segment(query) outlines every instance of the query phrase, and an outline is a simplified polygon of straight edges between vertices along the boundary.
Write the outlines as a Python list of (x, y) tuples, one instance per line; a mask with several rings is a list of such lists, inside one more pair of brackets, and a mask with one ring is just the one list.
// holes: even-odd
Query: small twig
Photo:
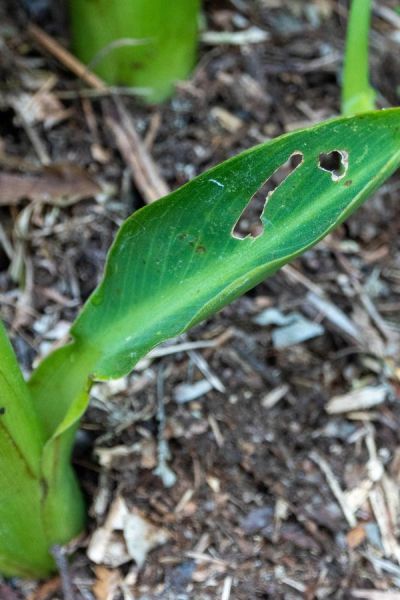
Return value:
[(149, 94), (151, 88), (141, 87), (111, 86), (104, 89), (84, 88), (73, 90), (58, 90), (53, 92), (54, 96), (61, 100), (71, 100), (79, 98), (89, 98), (95, 100), (100, 100), (106, 97), (115, 96), (131, 96), (135, 97), (140, 96), (145, 96)]
[(29, 123), (26, 117), (24, 112), (18, 102), (14, 101), (10, 101), (14, 110), (18, 116), (25, 131), (42, 165), (49, 165), (51, 161), (48, 153), (44, 143), (41, 139), (38, 133), (34, 127)]
[(390, 8), (385, 6), (381, 6), (377, 3), (375, 3), (373, 9), (373, 10), (377, 15), (388, 23), (394, 26), (395, 28), (400, 29), (400, 17), (394, 10)]
[(225, 393), (226, 389), (222, 381), (218, 378), (216, 374), (212, 372), (207, 362), (201, 354), (193, 350), (188, 350), (189, 357), (206, 378), (213, 387), (215, 389), (221, 393)]
[(161, 116), (160, 112), (156, 112), (151, 116), (149, 126), (146, 134), (144, 140), (144, 145), (149, 152), (153, 146), (155, 140), (159, 129), (161, 124)]
[(337, 480), (330, 466), (325, 459), (321, 457), (318, 453), (313, 451), (310, 455), (311, 460), (317, 465), (325, 476), (326, 480), (342, 511), (350, 527), (354, 528), (357, 524), (357, 521)]
[[(356, 289), (358, 290), (360, 299), (369, 316), (371, 320), (387, 342), (393, 338), (393, 334), (381, 316), (373, 303), (370, 298), (364, 290), (362, 290), (360, 285), (355, 285)], [(353, 282), (354, 285), (357, 282)]]
[(389, 558), (394, 557), (398, 563), (400, 559), (400, 548), (397, 542), (396, 537), (393, 531), (393, 527), (387, 507), (382, 489), (380, 487), (376, 487), (369, 492), (369, 497), (370, 503), (379, 531), (385, 556)]
[(219, 448), (222, 448), (224, 444), (224, 438), (220, 430), (217, 422), (214, 416), (209, 414), (208, 421), (211, 429), (215, 439), (216, 443)]
[[(113, 94), (112, 99), (113, 105), (109, 103), (105, 105), (106, 123), (115, 138), (118, 148), (124, 160), (130, 169), (135, 183), (146, 202), (151, 202), (167, 194), (169, 189), (166, 183), (159, 173), (157, 166), (148, 152), (144, 143), (136, 130), (129, 114), (118, 97)], [(28, 32), (36, 42), (50, 53), (69, 70), (98, 92), (108, 94), (108, 88), (104, 81), (94, 74), (73, 55), (39, 27), (29, 23)]]
[(154, 474), (160, 477), (165, 487), (172, 487), (176, 482), (176, 475), (168, 465), (168, 461), (171, 457), (167, 440), (165, 438), (165, 432), (166, 418), (164, 400), (164, 376), (163, 367), (159, 368), (157, 380), (157, 410), (158, 432), (158, 444), (157, 448), (158, 452), (158, 464), (154, 471)]
[(352, 589), (350, 591), (352, 598), (358, 598), (361, 600), (400, 600), (400, 592), (394, 591), (388, 591), (365, 589)]
[(159, 174), (158, 170), (153, 160), (148, 153), (144, 144), (134, 127), (131, 119), (129, 115), (119, 99), (113, 98), (118, 110), (118, 115), (115, 117), (109, 107), (106, 107), (106, 123), (113, 135), (118, 148), (125, 162), (131, 170), (136, 185), (143, 196), (144, 199), (148, 204), (167, 194), (169, 190), (168, 186)]
[(107, 89), (106, 84), (98, 77), (93, 73), (75, 57), (43, 30), (35, 24), (31, 23), (28, 26), (28, 32), (31, 36), (39, 45), (45, 49), (64, 65), (68, 70), (75, 74), (78, 78), (83, 80), (90, 86), (101, 91)]
[(228, 600), (230, 599), (233, 580), (232, 576), (229, 576), (225, 578), (221, 597), (221, 600)]
[(157, 358), (177, 353), (206, 348), (215, 348), (218, 344), (216, 340), (201, 340), (197, 341), (192, 341), (160, 346), (152, 350), (147, 354), (147, 358)]
[(60, 575), (62, 591), (63, 591), (64, 600), (77, 600), (73, 590), (73, 586), (68, 562), (65, 553), (64, 549), (58, 545), (54, 545), (51, 549), (51, 553), (53, 557)]
[(281, 270), (288, 279), (294, 281), (303, 285), (307, 289), (318, 296), (323, 296), (324, 294), (322, 288), (313, 282), (294, 267), (291, 265), (284, 265)]

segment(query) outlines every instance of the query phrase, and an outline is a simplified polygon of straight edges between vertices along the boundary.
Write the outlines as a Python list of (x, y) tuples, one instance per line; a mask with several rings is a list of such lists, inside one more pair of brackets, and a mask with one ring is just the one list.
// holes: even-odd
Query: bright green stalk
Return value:
[(369, 81), (369, 55), (368, 50), (372, 0), (352, 0), (347, 31), (347, 36), (342, 89), (342, 114), (346, 116), (369, 111), (375, 109), (375, 100), (376, 94)]
[[(79, 533), (83, 526), (80, 493), (75, 484), (74, 495), (70, 494), (74, 481), (69, 463), (70, 448), (57, 458), (57, 453), (52, 454), (52, 464), (61, 463), (57, 466), (59, 487), (51, 487), (47, 484), (48, 478), (43, 475), (43, 459), (45, 455), (46, 441), (44, 429), (33, 404), (31, 396), (18, 365), (12, 347), (0, 321), (0, 571), (3, 575), (32, 577), (46, 576), (55, 568), (49, 550), (53, 544), (66, 542)], [(56, 510), (52, 510), (55, 497), (57, 501)], [(45, 469), (49, 471), (49, 466), (45, 464)]]
[(0, 323), (0, 504), (0, 571), (7, 575), (19, 574), (28, 576), (39, 574), (45, 575), (51, 571), (52, 561), (48, 553), (48, 546), (44, 529), (41, 507), (43, 491), (40, 484), (41, 476), (41, 455), (44, 444), (44, 434), (38, 417), (34, 410), (30, 394), (20, 371), (12, 348), (2, 324)]
[(175, 82), (186, 78), (194, 64), (197, 44), (198, 17), (201, 0), (175, 0), (171, 3), (164, 0), (86, 0), (70, 0), (70, 8), (73, 48), (79, 58), (86, 63), (96, 62), (92, 69), (110, 85), (126, 85), (139, 88), (149, 88), (149, 94), (144, 98), (150, 102), (160, 102), (172, 93)]

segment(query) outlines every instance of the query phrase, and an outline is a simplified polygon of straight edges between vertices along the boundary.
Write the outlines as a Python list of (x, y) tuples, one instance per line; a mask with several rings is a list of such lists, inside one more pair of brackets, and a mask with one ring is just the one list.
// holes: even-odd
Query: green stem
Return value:
[(171, 3), (161, 0), (70, 0), (70, 11), (73, 48), (79, 58), (86, 63), (109, 84), (116, 85), (121, 84), (149, 90), (145, 99), (149, 102), (160, 102), (172, 94), (174, 83), (179, 80), (185, 79), (194, 65), (197, 42), (198, 15), (200, 6), (200, 0), (175, 0)]
[(376, 94), (374, 89), (370, 86), (369, 79), (369, 37), (372, 0), (352, 0), (349, 17), (346, 46), (343, 78), (342, 95), (342, 114), (346, 116), (350, 116), (357, 113), (366, 112), (375, 108), (375, 100)]
[(47, 442), (43, 424), (21, 372), (14, 353), (3, 326), (0, 321), (0, 536), (0, 573), (7, 576), (46, 577), (54, 568), (54, 562), (49, 550), (53, 544), (66, 542), (79, 533), (83, 526), (83, 509), (81, 497), (69, 460), (72, 446), (72, 435), (59, 442), (64, 445), (57, 449), (52, 441)]

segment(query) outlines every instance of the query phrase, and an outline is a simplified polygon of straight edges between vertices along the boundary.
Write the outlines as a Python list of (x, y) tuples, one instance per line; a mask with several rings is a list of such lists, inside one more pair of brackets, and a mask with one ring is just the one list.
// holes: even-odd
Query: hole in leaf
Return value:
[(320, 153), (319, 158), (318, 164), (321, 169), (330, 173), (333, 181), (338, 181), (344, 177), (348, 169), (348, 153), (343, 150), (334, 150), (328, 153)]
[(243, 239), (249, 236), (254, 239), (258, 237), (263, 233), (264, 229), (261, 219), (262, 214), (269, 199), (273, 193), (294, 171), (303, 161), (303, 153), (296, 152), (282, 165), (281, 165), (253, 196), (239, 217), (232, 230), (232, 236), (237, 239)]

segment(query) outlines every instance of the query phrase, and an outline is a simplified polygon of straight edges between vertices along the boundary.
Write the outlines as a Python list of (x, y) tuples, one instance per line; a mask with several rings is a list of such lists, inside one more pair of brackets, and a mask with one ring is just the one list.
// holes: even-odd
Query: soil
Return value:
[[(400, 368), (399, 363), (400, 307), (399, 177), (398, 173), (352, 218), (305, 256), (173, 343), (166, 355), (144, 359), (130, 376), (118, 382), (93, 386), (91, 405), (82, 422), (73, 458), (87, 499), (90, 518), (86, 533), (66, 550), (71, 562), (66, 577), (77, 600), (244, 599), (400, 598), (399, 492), (400, 474)], [(63, 45), (68, 45), (65, 15), (57, 2), (28, 16), (25, 4), (0, 3), (0, 166), (4, 174), (48, 180), (80, 183), (74, 193), (32, 199), (28, 189), (18, 198), (0, 199), (0, 309), (25, 372), (64, 336), (83, 302), (98, 283), (110, 243), (121, 221), (144, 203), (104, 119), (107, 97), (85, 93), (89, 88), (32, 38), (26, 24), (32, 19)], [(348, 3), (335, 0), (208, 0), (203, 8), (205, 30), (234, 32), (255, 27), (268, 34), (269, 41), (241, 45), (201, 43), (198, 63), (189, 81), (179, 84), (174, 98), (160, 106), (144, 107), (132, 94), (121, 94), (121, 100), (171, 190), (226, 158), (277, 135), (339, 114), (340, 83)], [(400, 103), (399, 3), (383, 0), (374, 16), (371, 43), (372, 80), (382, 108)], [(96, 564), (92, 550), (111, 509), (120, 502), (144, 521), (159, 541), (140, 564), (129, 556), (119, 564), (120, 551), (109, 542), (108, 555)], [(63, 598), (66, 590), (58, 576), (46, 582), (0, 581), (0, 598), (7, 600), (41, 600)], [(276, 335), (282, 326), (267, 321), (271, 308), (279, 310), (278, 321), (299, 313), (307, 333), (317, 323), (323, 328), (309, 339), (280, 348)], [(241, 232), (257, 230), (257, 201)], [(343, 312), (356, 334), (330, 313), (327, 305)], [(340, 412), (332, 414), (332, 398), (347, 394)], [(325, 304), (316, 306), (309, 294), (322, 298)], [(112, 539), (124, 543), (119, 532), (111, 531)]]

